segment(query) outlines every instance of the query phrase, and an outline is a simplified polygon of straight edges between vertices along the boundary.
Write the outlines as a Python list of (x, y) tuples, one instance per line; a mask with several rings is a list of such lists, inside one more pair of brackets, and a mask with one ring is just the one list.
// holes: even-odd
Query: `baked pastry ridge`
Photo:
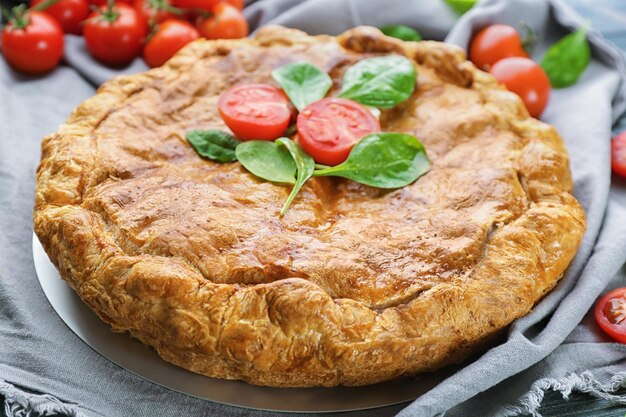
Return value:
[[(434, 41), (402, 42), (369, 27), (357, 27), (338, 36), (310, 36), (293, 29), (266, 27), (248, 40), (194, 41), (162, 67), (140, 74), (117, 77), (101, 86), (96, 95), (80, 104), (56, 133), (44, 138), (35, 201), (34, 229), (54, 265), (79, 296), (115, 331), (128, 333), (154, 348), (166, 360), (200, 374), (272, 386), (362, 385), (432, 370), (461, 361), (480, 348), (518, 317), (525, 315), (557, 283), (576, 252), (585, 228), (584, 212), (571, 193), (572, 183), (565, 145), (553, 127), (529, 117), (520, 99), (468, 62), (459, 48)], [(221, 91), (240, 82), (274, 83), (270, 71), (289, 62), (308, 60), (329, 73), (334, 82), (331, 96), (339, 90), (344, 69), (365, 57), (395, 53), (415, 60), (419, 76), (414, 96), (397, 107), (381, 112), (382, 130), (412, 133), (424, 143), (434, 167), (415, 184), (396, 190), (380, 190), (337, 178), (315, 178), (309, 181), (284, 217), (277, 216), (290, 187), (260, 181), (236, 163), (222, 164), (199, 158), (184, 137), (192, 129), (227, 129), (217, 113), (216, 103)]]

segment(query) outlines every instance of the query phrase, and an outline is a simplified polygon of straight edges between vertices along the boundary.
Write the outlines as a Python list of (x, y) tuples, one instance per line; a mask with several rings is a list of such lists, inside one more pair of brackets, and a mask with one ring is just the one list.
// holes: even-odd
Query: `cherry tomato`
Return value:
[(482, 29), (473, 39), (470, 46), (469, 55), (471, 61), (480, 69), (487, 71), (497, 62), (508, 57), (528, 57), (528, 55), (522, 46), (522, 42), (518, 33), (513, 27), (501, 24), (495, 24)]
[[(87, 18), (90, 13), (88, 0), (61, 0), (43, 10), (43, 12), (53, 17), (61, 25), (63, 32), (67, 33), (80, 35), (82, 32), (82, 22)], [(45, 0), (30, 0), (30, 6), (33, 7)]]
[(62, 28), (56, 20), (49, 15), (38, 11), (28, 11), (24, 15), (11, 19), (2, 31), (2, 53), (8, 63), (17, 69), (26, 73), (37, 74), (47, 72), (56, 67), (62, 58), (64, 44)]
[(108, 6), (104, 6), (92, 13), (84, 26), (84, 35), (87, 48), (93, 57), (106, 64), (115, 65), (122, 65), (130, 63), (140, 52), (143, 40), (147, 32), (146, 26), (136, 10), (128, 4), (118, 3), (110, 11)]
[(493, 66), (489, 72), (499, 81), (505, 85), (508, 89), (521, 97), (528, 111), (532, 117), (539, 118), (548, 103), (551, 91), (550, 81), (545, 72), (540, 66), (530, 59), (518, 57), (512, 57), (500, 60)]
[(288, 104), (288, 100), (282, 91), (270, 85), (262, 84), (241, 84), (232, 87), (222, 94), (218, 103), (219, 112), (227, 125), (240, 140), (273, 140), (281, 136), (288, 126), (291, 115)]
[(626, 178), (626, 131), (623, 131), (614, 137), (612, 141), (611, 148), (611, 162), (612, 170), (617, 174), (625, 178)]
[(157, 24), (165, 21), (169, 19), (176, 19), (178, 16), (174, 13), (167, 10), (170, 6), (168, 0), (135, 0), (133, 5), (144, 21), (146, 25)]
[(144, 59), (150, 67), (154, 67), (161, 66), (183, 47), (200, 36), (194, 26), (187, 22), (179, 19), (170, 19), (160, 24), (156, 33), (149, 41), (146, 45), (143, 52)]
[(212, 11), (213, 9), (221, 0), (173, 0), (173, 5), (180, 8), (187, 9), (198, 9), (208, 11)]
[(626, 343), (626, 288), (618, 288), (604, 295), (595, 305), (594, 313), (596, 321), (602, 330), (614, 339), (621, 343)]
[(305, 107), (299, 114), (297, 118), (297, 128), (299, 144), (317, 163), (333, 166), (341, 163), (346, 160), (353, 146), (365, 135), (380, 131), (380, 125), (378, 120), (369, 109), (354, 101), (341, 98), (332, 97), (319, 100)]
[(208, 39), (236, 39), (244, 37), (248, 35), (249, 31), (247, 20), (240, 10), (225, 2), (221, 2), (213, 9), (213, 15), (207, 18), (199, 18), (197, 24), (198, 30), (202, 36)]

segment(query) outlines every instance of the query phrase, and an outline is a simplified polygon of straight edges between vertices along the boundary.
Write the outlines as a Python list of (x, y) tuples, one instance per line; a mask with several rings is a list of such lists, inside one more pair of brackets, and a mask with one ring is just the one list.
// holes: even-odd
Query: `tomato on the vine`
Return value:
[(381, 128), (378, 120), (368, 108), (354, 101), (342, 98), (330, 97), (314, 102), (303, 109), (297, 117), (297, 124), (298, 140), (303, 149), (318, 163), (332, 166), (337, 165), (346, 160), (353, 146), (364, 136), (371, 133), (379, 132)]
[(23, 72), (34, 74), (48, 72), (57, 66), (63, 55), (64, 42), (62, 29), (58, 22), (49, 15), (39, 11), (25, 11), (25, 7), (18, 6), (14, 10), (14, 14), (2, 31), (2, 54), (10, 65)]
[(242, 140), (275, 140), (285, 132), (291, 117), (288, 100), (283, 92), (275, 87), (265, 84), (240, 84), (232, 87), (222, 94), (218, 103), (218, 109), (224, 121), (237, 137)]
[(551, 87), (549, 79), (545, 72), (540, 66), (530, 59), (519, 57), (512, 57), (500, 60), (493, 66), (489, 72), (499, 81), (505, 85), (507, 89), (515, 93), (521, 97), (529, 113), (532, 117), (539, 118), (548, 103), (551, 91)]
[(93, 57), (106, 64), (115, 65), (122, 65), (130, 63), (141, 51), (142, 42), (146, 35), (147, 29), (145, 22), (141, 19), (136, 9), (122, 2), (111, 6), (104, 6), (93, 12), (85, 23), (84, 28), (84, 35), (87, 48)]
[(595, 305), (594, 314), (596, 321), (603, 331), (617, 341), (622, 343), (626, 343), (626, 288), (618, 288), (604, 295)]
[(161, 66), (185, 45), (199, 37), (197, 30), (188, 22), (178, 19), (171, 19), (159, 24), (157, 31), (144, 48), (143, 56), (147, 64), (151, 67)]
[(133, 4), (136, 9), (146, 24), (149, 25), (161, 23), (169, 19), (175, 19), (179, 16), (173, 12), (173, 8), (167, 0), (135, 0)]
[(471, 41), (469, 52), (469, 58), (478, 68), (487, 71), (495, 64), (502, 59), (510, 57), (528, 57), (527, 53), (524, 49), (518, 32), (512, 26), (501, 24), (495, 24), (482, 29)]
[(617, 135), (612, 139), (611, 148), (611, 164), (613, 172), (625, 178), (626, 178), (626, 130)]
[(220, 2), (213, 10), (213, 15), (207, 18), (201, 17), (198, 19), (197, 26), (198, 30), (202, 36), (208, 39), (236, 39), (244, 37), (248, 35), (249, 31), (247, 20), (240, 10), (226, 2)]
[[(43, 12), (53, 17), (60, 25), (65, 33), (75, 34), (80, 35), (82, 32), (82, 22), (87, 18), (90, 13), (89, 4), (87, 0), (59, 0), (59, 1), (45, 8)], [(30, 0), (30, 7), (34, 7), (46, 0)]]

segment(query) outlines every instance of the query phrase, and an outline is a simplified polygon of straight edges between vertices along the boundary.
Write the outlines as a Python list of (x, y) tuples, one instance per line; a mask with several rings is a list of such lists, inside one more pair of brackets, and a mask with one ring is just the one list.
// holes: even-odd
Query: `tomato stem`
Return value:
[(8, 21), (13, 25), (13, 29), (24, 29), (29, 25), (29, 20), (26, 14), (27, 8), (26, 4), (21, 4), (14, 7), (8, 17)]
[(61, 0), (44, 0), (44, 1), (30, 8), (30, 10), (38, 11), (42, 11), (59, 2)]
[(118, 19), (119, 15), (119, 13), (115, 12), (114, 9), (115, 4), (115, 0), (107, 0), (107, 7), (105, 11), (101, 15), (104, 20), (108, 22), (113, 23)]
[(197, 14), (201, 17), (205, 19), (206, 19), (213, 16), (215, 14), (212, 12), (210, 12), (204, 9), (197, 8), (194, 8), (190, 9), (185, 9)]
[(149, 0), (149, 4), (152, 10), (155, 11), (163, 10), (174, 14), (178, 16), (182, 15), (185, 11), (183, 9), (172, 6), (167, 0)]
[(530, 54), (534, 48), (536, 42), (538, 38), (537, 35), (531, 27), (524, 21), (520, 21), (520, 23), (522, 34), (522, 47), (526, 52)]

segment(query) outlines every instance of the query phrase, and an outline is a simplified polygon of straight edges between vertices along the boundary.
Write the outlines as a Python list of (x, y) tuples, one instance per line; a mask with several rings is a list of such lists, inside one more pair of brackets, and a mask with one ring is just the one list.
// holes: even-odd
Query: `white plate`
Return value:
[(255, 386), (243, 382), (215, 379), (196, 374), (170, 364), (161, 359), (155, 351), (125, 334), (113, 333), (108, 325), (100, 320), (61, 278), (44, 251), (37, 237), (33, 234), (33, 252), (35, 268), (42, 288), (53, 308), (72, 331), (93, 349), (116, 364), (154, 383), (185, 394), (219, 403), (249, 408), (285, 412), (336, 412), (368, 409), (392, 405), (412, 400), (433, 387), (452, 371), (424, 375), (416, 379), (405, 379), (361, 387), (307, 388), (272, 388)]

